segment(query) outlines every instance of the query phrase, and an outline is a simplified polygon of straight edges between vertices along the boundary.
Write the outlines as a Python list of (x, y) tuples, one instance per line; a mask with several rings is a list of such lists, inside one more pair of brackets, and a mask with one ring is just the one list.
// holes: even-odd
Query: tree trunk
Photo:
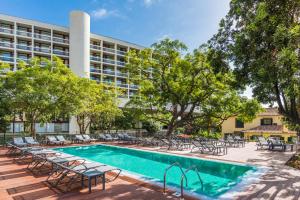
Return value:
[(172, 135), (174, 131), (175, 126), (173, 124), (169, 124), (168, 127), (168, 129), (166, 135), (168, 139), (169, 141), (170, 139), (170, 138)]
[(33, 138), (36, 138), (35, 127), (35, 121), (32, 121), (30, 125), (31, 127), (31, 134)]

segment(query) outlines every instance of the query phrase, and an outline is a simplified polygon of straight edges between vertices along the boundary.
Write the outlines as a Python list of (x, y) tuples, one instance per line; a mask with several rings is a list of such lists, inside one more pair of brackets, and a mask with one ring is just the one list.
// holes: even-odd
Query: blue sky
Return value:
[(149, 46), (153, 43), (165, 37), (169, 37), (173, 39), (179, 39), (188, 45), (190, 49), (196, 48), (201, 44), (207, 41), (217, 30), (220, 19), (225, 16), (229, 8), (229, 0), (0, 0), (0, 13), (21, 17), (64, 26), (68, 26), (69, 12), (73, 10), (81, 10), (91, 14), (91, 32), (113, 37), (145, 46)]

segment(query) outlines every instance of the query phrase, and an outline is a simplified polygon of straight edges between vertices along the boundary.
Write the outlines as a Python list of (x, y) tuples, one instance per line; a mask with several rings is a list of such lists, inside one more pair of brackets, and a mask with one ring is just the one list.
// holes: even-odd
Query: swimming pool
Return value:
[[(55, 148), (55, 150), (84, 158), (90, 160), (117, 167), (128, 172), (129, 173), (143, 178), (149, 180), (162, 183), (165, 169), (175, 162), (180, 163), (184, 170), (195, 164), (199, 170), (200, 176), (203, 182), (203, 188), (201, 188), (201, 184), (197, 176), (195, 171), (190, 171), (186, 174), (188, 182), (188, 186), (183, 187), (187, 192), (199, 195), (204, 195), (211, 198), (216, 198), (231, 189), (241, 181), (245, 176), (255, 172), (257, 170), (256, 167), (216, 161), (173, 155), (169, 154), (146, 151), (108, 145), (92, 145), (90, 146), (79, 146), (73, 147)], [(178, 188), (180, 187), (181, 172), (178, 167), (173, 167), (168, 171), (167, 180), (167, 185)]]

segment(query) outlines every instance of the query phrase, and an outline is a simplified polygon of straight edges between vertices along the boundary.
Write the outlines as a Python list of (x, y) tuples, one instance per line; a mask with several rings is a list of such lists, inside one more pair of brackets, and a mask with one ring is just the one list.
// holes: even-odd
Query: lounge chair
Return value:
[(23, 137), (16, 137), (14, 138), (13, 139), (13, 145), (20, 147), (24, 147), (28, 145), (29, 144), (25, 143), (23, 139), (21, 138)]
[(71, 141), (65, 139), (64, 136), (60, 135), (56, 136), (56, 139), (64, 145), (65, 144), (71, 144)]
[[(51, 173), (47, 179), (48, 184), (49, 183), (53, 186), (58, 187), (60, 183), (67, 184), (67, 189), (65, 190), (69, 190), (71, 189), (71, 185), (75, 183), (79, 178), (81, 181), (82, 188), (84, 185), (84, 179), (88, 179), (88, 184), (89, 192), (91, 192), (91, 183), (92, 179), (95, 179), (95, 185), (97, 182), (97, 178), (100, 177), (102, 178), (103, 190), (105, 190), (105, 183), (108, 182), (115, 180), (119, 175), (121, 172), (121, 170), (117, 168), (109, 166), (99, 163), (91, 162), (93, 163), (84, 163), (77, 165), (76, 164), (67, 166), (59, 163), (53, 162), (56, 166), (56, 170)], [(111, 172), (113, 171), (117, 171), (117, 172), (113, 179), (109, 180), (105, 178), (105, 176), (107, 172)], [(53, 180), (52, 178), (54, 174), (55, 175)], [(59, 176), (56, 175), (58, 172)]]
[(269, 141), (269, 150), (277, 150), (284, 151), (286, 147), (285, 148), (285, 144), (284, 141), (282, 141), (278, 139), (271, 138), (267, 141)]
[(30, 145), (39, 145), (39, 141), (38, 143), (35, 139), (32, 138), (34, 137), (24, 137), (25, 142)]
[(62, 141), (56, 140), (58, 139), (54, 136), (49, 136), (45, 137), (47, 138), (47, 144), (56, 145), (61, 145), (64, 143)]
[(263, 137), (258, 137), (256, 142), (257, 150), (260, 149), (270, 149), (270, 143)]
[(118, 140), (118, 137), (114, 137), (110, 134), (105, 134), (107, 140), (111, 140), (114, 141)]
[(90, 137), (90, 135), (85, 134), (83, 135), (82, 135), (85, 140), (92, 142), (96, 142), (97, 140), (93, 138)]
[(106, 135), (102, 134), (99, 134), (98, 137), (100, 141), (112, 141), (112, 139), (107, 138)]
[(223, 145), (217, 145), (212, 142), (208, 142), (192, 141), (193, 146), (191, 150), (192, 153), (194, 149), (198, 149), (201, 153), (211, 153), (215, 155), (223, 154), (223, 155), (227, 154), (227, 147)]
[(240, 136), (234, 136), (234, 140), (238, 142), (240, 144), (241, 144), (242, 147), (245, 147), (245, 139)]
[(88, 139), (86, 139), (82, 136), (84, 135), (75, 135), (75, 142), (76, 140), (79, 144), (80, 142), (83, 143), (89, 143), (92, 141)]

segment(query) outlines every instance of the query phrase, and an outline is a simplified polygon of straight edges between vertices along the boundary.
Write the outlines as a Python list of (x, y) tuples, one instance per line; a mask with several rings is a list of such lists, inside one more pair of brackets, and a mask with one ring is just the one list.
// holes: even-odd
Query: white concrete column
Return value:
[[(86, 78), (90, 78), (90, 17), (87, 13), (80, 11), (73, 11), (70, 13), (69, 36), (69, 42), (70, 40), (69, 49), (69, 53), (70, 69), (78, 76)], [(79, 129), (78, 125), (76, 121), (76, 117), (71, 117), (69, 124), (69, 134), (79, 134)]]

